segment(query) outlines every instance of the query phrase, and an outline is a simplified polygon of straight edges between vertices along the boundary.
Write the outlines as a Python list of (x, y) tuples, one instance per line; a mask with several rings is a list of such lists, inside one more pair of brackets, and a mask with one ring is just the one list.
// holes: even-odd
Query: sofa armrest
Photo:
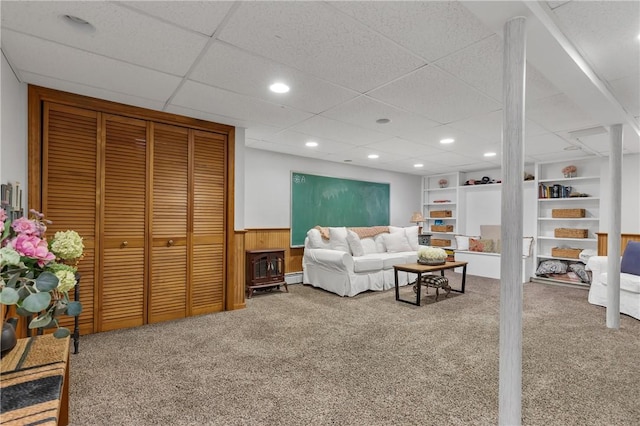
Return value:
[(309, 249), (305, 248), (304, 253), (304, 257), (310, 261), (327, 269), (338, 271), (354, 272), (354, 263), (352, 255), (348, 253), (336, 250), (324, 249)]

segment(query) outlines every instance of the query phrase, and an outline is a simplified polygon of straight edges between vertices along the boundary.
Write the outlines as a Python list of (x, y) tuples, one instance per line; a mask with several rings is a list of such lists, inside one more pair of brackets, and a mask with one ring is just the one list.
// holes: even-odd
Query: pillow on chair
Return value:
[(622, 258), (621, 265), (621, 272), (640, 276), (640, 242), (629, 241), (626, 247)]

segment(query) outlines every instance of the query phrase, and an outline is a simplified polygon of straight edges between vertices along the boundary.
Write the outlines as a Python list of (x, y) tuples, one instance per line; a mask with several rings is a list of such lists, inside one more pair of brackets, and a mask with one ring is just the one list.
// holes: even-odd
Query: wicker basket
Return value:
[(578, 259), (582, 249), (576, 248), (561, 248), (555, 247), (551, 249), (551, 255), (554, 257), (560, 257), (565, 258)]
[(451, 240), (447, 239), (436, 239), (432, 238), (431, 241), (431, 245), (434, 246), (442, 247), (446, 247), (451, 245)]
[(430, 211), (430, 217), (435, 218), (443, 218), (452, 217), (452, 211), (450, 210), (437, 210), (433, 211)]
[(453, 225), (431, 225), (431, 231), (434, 232), (453, 232)]
[(557, 238), (588, 238), (588, 229), (561, 228), (556, 228), (554, 231), (554, 236)]
[(552, 218), (585, 218), (585, 209), (552, 209)]

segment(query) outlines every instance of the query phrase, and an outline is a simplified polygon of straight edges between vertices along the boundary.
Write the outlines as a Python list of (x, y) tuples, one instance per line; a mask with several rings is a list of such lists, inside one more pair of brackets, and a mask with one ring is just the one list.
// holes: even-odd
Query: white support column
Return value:
[(610, 125), (609, 188), (610, 200), (608, 208), (609, 221), (607, 254), (608, 258), (607, 267), (607, 294), (606, 325), (608, 328), (619, 329), (620, 323), (620, 269), (621, 243), (621, 213), (622, 159), (622, 124)]
[(526, 17), (515, 17), (507, 22), (504, 27), (503, 84), (502, 192), (501, 205), (501, 238), (502, 244), (501, 267), (500, 309), (499, 410), (499, 425), (521, 425), (522, 369), (522, 324), (523, 286), (522, 275), (523, 215), (524, 129), (526, 41)]

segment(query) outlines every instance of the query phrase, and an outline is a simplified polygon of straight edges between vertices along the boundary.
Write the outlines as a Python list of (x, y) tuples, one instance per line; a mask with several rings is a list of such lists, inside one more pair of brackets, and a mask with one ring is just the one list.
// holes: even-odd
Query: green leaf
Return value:
[(50, 291), (54, 289), (58, 286), (59, 279), (51, 272), (45, 271), (40, 274), (36, 280), (36, 288), (41, 292), (46, 292)]
[(30, 294), (35, 293), (35, 291), (32, 286), (23, 285), (18, 289), (17, 289), (20, 299), (24, 299), (30, 295)]
[(6, 285), (12, 288), (16, 288), (18, 281), (19, 277), (20, 279), (21, 272), (19, 271), (12, 275), (11, 275)]
[(16, 313), (21, 316), (29, 316), (33, 315), (33, 313), (28, 311), (25, 309), (21, 307), (19, 307), (16, 309)]
[(66, 337), (70, 335), (70, 330), (64, 327), (60, 327), (53, 333), (54, 337), (58, 338), (62, 338)]
[(69, 303), (67, 306), (67, 315), (72, 316), (78, 316), (82, 311), (82, 306), (80, 302), (74, 301)]
[(11, 228), (11, 221), (7, 220), (4, 224), (4, 227), (0, 241), (5, 240), (9, 235)]
[(52, 317), (51, 317), (50, 313), (46, 313), (35, 318), (29, 323), (29, 329), (34, 329), (43, 327), (47, 327), (52, 321)]
[(34, 313), (39, 312), (46, 309), (49, 305), (51, 301), (51, 294), (45, 292), (38, 293), (32, 294), (25, 298), (22, 304), (22, 307), (27, 310)]
[(12, 305), (16, 304), (19, 300), (19, 296), (17, 291), (15, 289), (7, 287), (4, 287), (0, 293), (0, 303), (6, 305)]

